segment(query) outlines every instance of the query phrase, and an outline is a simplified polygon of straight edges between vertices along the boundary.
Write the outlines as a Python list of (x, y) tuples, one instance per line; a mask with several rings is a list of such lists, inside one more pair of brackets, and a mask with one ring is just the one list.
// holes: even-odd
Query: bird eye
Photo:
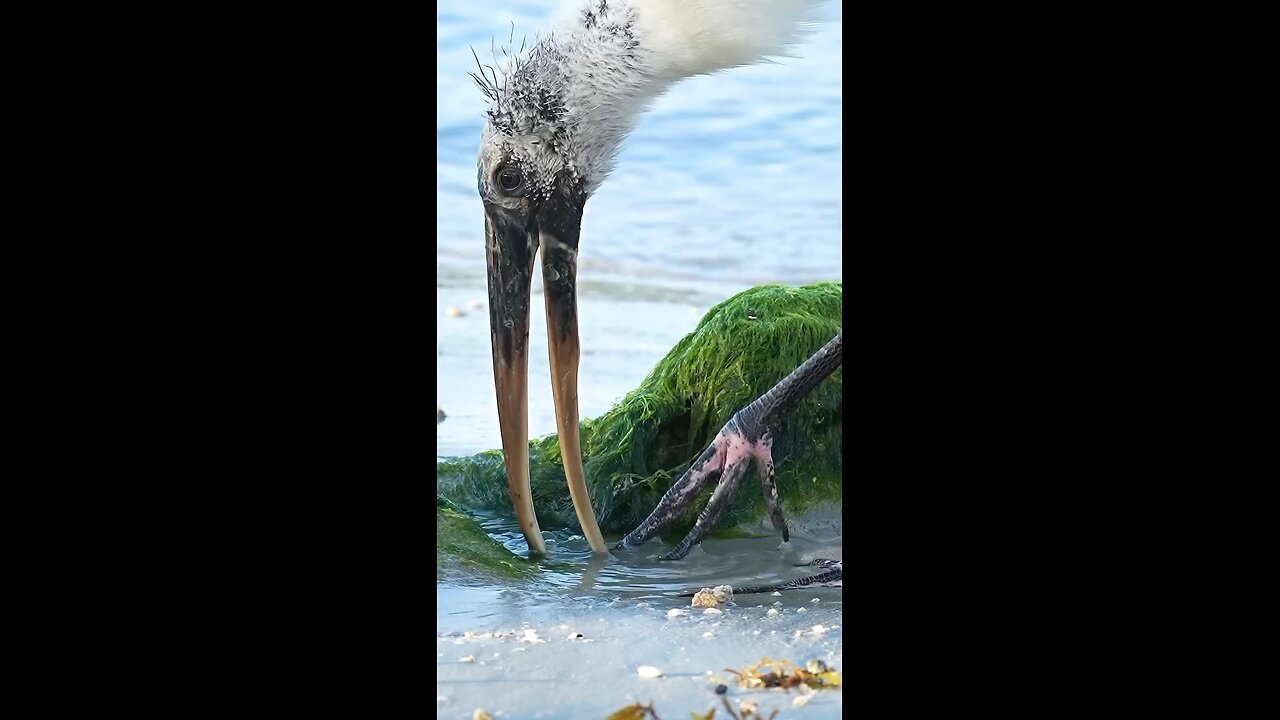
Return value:
[(506, 167), (499, 172), (497, 178), (498, 184), (503, 191), (509, 193), (513, 193), (519, 189), (523, 183), (524, 178), (519, 169), (512, 167)]

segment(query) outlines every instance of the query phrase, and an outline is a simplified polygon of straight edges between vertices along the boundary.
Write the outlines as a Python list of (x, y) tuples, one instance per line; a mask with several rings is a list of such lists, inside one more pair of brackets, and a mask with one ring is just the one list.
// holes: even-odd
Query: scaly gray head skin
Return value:
[(537, 42), (526, 56), (514, 58), (501, 77), (474, 76), (491, 103), (479, 151), (478, 190), (484, 205), (493, 361), (501, 435), (511, 498), (531, 553), (546, 553), (530, 497), (528, 474), (527, 390), (529, 307), (533, 261), (541, 247), (552, 381), (561, 451), (573, 503), (586, 539), (597, 554), (607, 551), (593, 512), (583, 475), (578, 432), (577, 377), (579, 354), (576, 301), (577, 253), (583, 206), (612, 169), (617, 152), (649, 102), (684, 77), (751, 63), (794, 42), (803, 15), (815, 4), (812, 0), (570, 0), (557, 30)]

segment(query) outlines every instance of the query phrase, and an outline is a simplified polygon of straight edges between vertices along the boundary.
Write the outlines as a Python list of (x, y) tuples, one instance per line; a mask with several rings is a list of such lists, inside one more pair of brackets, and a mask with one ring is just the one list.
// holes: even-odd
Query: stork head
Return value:
[(552, 385), (561, 454), (573, 503), (584, 534), (595, 553), (607, 552), (585, 486), (580, 449), (577, 394), (579, 350), (576, 298), (577, 253), (584, 204), (610, 171), (620, 146), (650, 101), (683, 77), (748, 64), (779, 50), (797, 37), (798, 22), (817, 0), (570, 0), (558, 29), (535, 44), (526, 55), (515, 55), (501, 75), (472, 74), (491, 103), (478, 158), (478, 191), (484, 206), (493, 365), (505, 465), (513, 506), (532, 553), (546, 553), (531, 500), (528, 467), (527, 378), (531, 280), (535, 258), (541, 249)]
[(583, 207), (588, 195), (587, 183), (570, 161), (567, 135), (553, 119), (523, 112), (517, 116), (491, 117), (482, 139), (478, 168), (478, 189), (484, 206), (492, 351), (499, 420), (509, 488), (515, 512), (532, 553), (545, 553), (530, 494), (528, 461), (527, 380), (531, 281), (535, 257), (541, 248), (551, 373), (560, 447), (573, 503), (583, 532), (594, 552), (607, 552), (585, 486), (580, 452), (577, 393), (579, 349), (576, 297), (577, 252)]

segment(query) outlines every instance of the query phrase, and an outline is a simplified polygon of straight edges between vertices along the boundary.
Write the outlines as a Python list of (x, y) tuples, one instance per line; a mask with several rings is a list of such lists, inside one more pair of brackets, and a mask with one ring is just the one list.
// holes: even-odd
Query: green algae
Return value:
[[(837, 334), (842, 327), (841, 283), (822, 283), (801, 287), (761, 286), (743, 292), (712, 308), (692, 333), (684, 337), (639, 386), (603, 415), (581, 422), (581, 436), (585, 475), (603, 532), (618, 534), (630, 531), (648, 515), (665, 492), (733, 414), (769, 389)], [(842, 495), (842, 370), (835, 372), (771, 429), (779, 489), (785, 511), (792, 516), (814, 506), (839, 503)], [(500, 449), (437, 462), (438, 494), (464, 507), (512, 515)], [(543, 528), (578, 527), (567, 489), (555, 433), (530, 441), (532, 499)], [(753, 534), (748, 528), (766, 516), (756, 470), (746, 478), (720, 525), (721, 533)], [(708, 487), (701, 501), (692, 505), (670, 531), (673, 536), (688, 531), (710, 492)]]
[(508, 550), (484, 531), (476, 520), (468, 516), (446, 499), (437, 497), (437, 580), (454, 575), (473, 581), (478, 574), (510, 579), (522, 579), (534, 577), (538, 571), (536, 567)]

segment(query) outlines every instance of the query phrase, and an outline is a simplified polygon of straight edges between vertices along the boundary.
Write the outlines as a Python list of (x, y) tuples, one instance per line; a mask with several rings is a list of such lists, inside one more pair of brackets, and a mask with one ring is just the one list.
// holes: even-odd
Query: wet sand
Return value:
[[(640, 600), (598, 598), (578, 601), (568, 606), (529, 604), (515, 591), (494, 594), (480, 591), (437, 589), (438, 602), (449, 605), (467, 604), (469, 617), (440, 617), (437, 641), (437, 717), (471, 718), (474, 709), (484, 709), (496, 718), (603, 718), (631, 703), (652, 704), (661, 718), (687, 718), (691, 712), (706, 713), (713, 705), (727, 719), (714, 688), (723, 680), (729, 687), (726, 696), (737, 710), (742, 700), (754, 701), (767, 717), (772, 708), (780, 709), (779, 718), (833, 718), (841, 716), (844, 691), (816, 691), (803, 708), (792, 705), (800, 690), (744, 690), (724, 668), (736, 669), (764, 658), (788, 659), (803, 667), (807, 659), (819, 659), (843, 671), (842, 592), (827, 588), (797, 594), (738, 596), (738, 605), (722, 607), (722, 615), (707, 615), (697, 608), (688, 608), (687, 598)], [(663, 673), (659, 678), (642, 678), (636, 673), (640, 666), (654, 666)], [(688, 617), (667, 618), (667, 611), (674, 607), (689, 609)], [(511, 632), (503, 637), (465, 637), (466, 630), (476, 633)], [(769, 608), (780, 612), (769, 617)]]

